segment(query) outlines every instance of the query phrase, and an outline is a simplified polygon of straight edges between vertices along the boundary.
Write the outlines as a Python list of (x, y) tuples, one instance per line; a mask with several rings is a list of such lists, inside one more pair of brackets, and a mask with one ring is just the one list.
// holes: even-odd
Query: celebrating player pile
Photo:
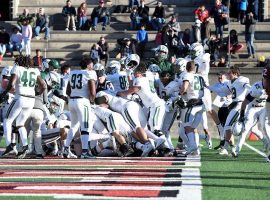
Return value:
[[(221, 140), (220, 145), (216, 147), (221, 155), (229, 155), (228, 150), (231, 147), (233, 157), (238, 157), (247, 134), (253, 129), (257, 122), (261, 123), (260, 130), (256, 131), (266, 150), (270, 147), (269, 117), (270, 109), (270, 67), (264, 70), (263, 79), (250, 86), (248, 78), (241, 76), (239, 68), (231, 67), (228, 72), (222, 72), (218, 74), (218, 82), (210, 86), (208, 78), (210, 66), (210, 55), (204, 52), (202, 45), (194, 42), (189, 49), (189, 55), (184, 58), (177, 58), (173, 64), (168, 61), (168, 47), (161, 45), (156, 49), (155, 58), (146, 64), (141, 62), (138, 54), (132, 54), (118, 61), (112, 59), (106, 67), (99, 63), (95, 64), (89, 59), (84, 57), (80, 63), (81, 69), (70, 71), (69, 65), (62, 65), (61, 74), (57, 73), (60, 66), (56, 60), (44, 60), (41, 71), (32, 67), (31, 58), (22, 56), (18, 57), (13, 67), (7, 67), (3, 69), (1, 76), (1, 109), (2, 129), (0, 133), (0, 139), (4, 136), (6, 140), (6, 149), (2, 156), (7, 157), (15, 154), (19, 158), (34, 156), (41, 159), (45, 155), (60, 156), (67, 159), (73, 159), (79, 157), (83, 159), (93, 159), (98, 156), (139, 156), (143, 157), (152, 156), (176, 156), (180, 154), (196, 156), (200, 154), (199, 142), (200, 136), (205, 139), (210, 150), (212, 146), (211, 137), (208, 129), (206, 111), (210, 114), (218, 128)], [(178, 126), (179, 140), (176, 149), (171, 140), (171, 127), (175, 120), (179, 115), (179, 122)], [(214, 104), (218, 106), (222, 112), (217, 113), (212, 107), (211, 91), (217, 94)], [(197, 128), (202, 123), (205, 134), (199, 135)], [(235, 147), (234, 143), (234, 136), (238, 139)], [(29, 138), (29, 145), (27, 145), (27, 134)]]

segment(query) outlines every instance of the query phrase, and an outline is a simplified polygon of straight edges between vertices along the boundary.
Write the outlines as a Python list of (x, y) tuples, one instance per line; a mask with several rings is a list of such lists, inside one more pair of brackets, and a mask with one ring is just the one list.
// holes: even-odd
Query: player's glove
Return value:
[(186, 108), (187, 104), (187, 102), (185, 102), (181, 97), (174, 102), (174, 107), (178, 107), (182, 109)]

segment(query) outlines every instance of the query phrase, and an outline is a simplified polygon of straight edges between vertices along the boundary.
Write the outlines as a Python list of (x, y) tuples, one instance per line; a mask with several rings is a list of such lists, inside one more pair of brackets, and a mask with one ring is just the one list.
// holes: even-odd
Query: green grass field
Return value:
[[(200, 141), (203, 145), (201, 159), (202, 163), (201, 170), (201, 175), (203, 187), (202, 194), (202, 198), (206, 200), (213, 199), (235, 199), (266, 200), (270, 199), (270, 164), (265, 162), (265, 159), (260, 155), (244, 146), (242, 152), (238, 158), (227, 157), (218, 155), (216, 151), (207, 149), (204, 141)], [(31, 198), (27, 197), (1, 197), (1, 199), (47, 199), (52, 199), (48, 197), (35, 197)], [(38, 178), (30, 180), (26, 178), (22, 179), (11, 179), (16, 182), (18, 181), (25, 182), (23, 181), (33, 182), (37, 181), (41, 182), (46, 181)], [(261, 142), (250, 142), (248, 143), (259, 150), (262, 146)], [(11, 180), (7, 178), (8, 179), (1, 179), (2, 182), (7, 182)], [(32, 166), (33, 169), (38, 168), (40, 169), (45, 167)], [(218, 141), (214, 140), (214, 146), (217, 145)], [(50, 181), (62, 181), (58, 180), (50, 179)], [(2, 139), (1, 146), (4, 146)], [(176, 139), (174, 139), (174, 143), (176, 144)], [(67, 179), (63, 179), (63, 181), (68, 181)], [(4, 168), (0, 166), (1, 170)]]
[[(218, 155), (215, 150), (209, 150), (204, 147), (202, 152), (201, 161), (202, 159), (201, 175), (203, 186), (202, 195), (204, 200), (215, 199), (236, 199), (265, 200), (270, 199), (270, 164), (265, 162), (265, 159), (260, 155), (255, 152), (244, 146), (241, 153), (238, 158), (226, 157)], [(258, 149), (262, 148), (262, 142), (248, 142), (249, 144)], [(217, 141), (214, 141), (214, 144), (217, 144)]]

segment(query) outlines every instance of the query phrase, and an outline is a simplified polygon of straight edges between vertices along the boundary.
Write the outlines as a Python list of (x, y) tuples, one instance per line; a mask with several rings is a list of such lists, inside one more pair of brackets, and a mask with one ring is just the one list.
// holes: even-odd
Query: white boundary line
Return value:
[(260, 155), (266, 158), (268, 156), (266, 154), (262, 152), (257, 149), (246, 143), (244, 143), (245, 146), (254, 151)]

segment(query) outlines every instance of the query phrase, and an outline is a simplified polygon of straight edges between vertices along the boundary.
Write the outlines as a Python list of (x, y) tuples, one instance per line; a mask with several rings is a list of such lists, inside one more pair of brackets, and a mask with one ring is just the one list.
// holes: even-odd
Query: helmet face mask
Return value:
[(156, 49), (155, 56), (159, 59), (163, 59), (163, 60), (168, 58), (168, 49), (165, 45), (161, 45)]
[(181, 74), (182, 72), (186, 70), (186, 68), (187, 60), (186, 60), (183, 58), (178, 58), (175, 63), (175, 72)]
[(125, 61), (125, 65), (126, 69), (133, 70), (139, 65), (140, 61), (140, 57), (136, 54), (130, 54)]
[(110, 62), (107, 68), (107, 72), (110, 74), (114, 74), (119, 73), (121, 69), (121, 65), (119, 61), (114, 60)]
[(192, 59), (194, 59), (199, 56), (203, 55), (204, 51), (203, 46), (199, 43), (193, 43), (189, 48), (189, 54)]

